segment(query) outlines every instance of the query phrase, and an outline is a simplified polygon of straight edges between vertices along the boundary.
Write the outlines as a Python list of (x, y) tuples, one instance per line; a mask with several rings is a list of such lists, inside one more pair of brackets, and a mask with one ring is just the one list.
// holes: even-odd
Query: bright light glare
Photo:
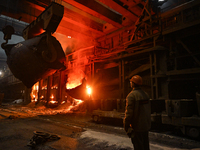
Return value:
[(54, 99), (54, 95), (53, 95), (49, 98)]
[(0, 70), (0, 75), (2, 75), (2, 72)]
[(157, 0), (160, 2), (166, 1), (164, 0)]
[(58, 102), (53, 100), (51, 101), (49, 102), (53, 104), (58, 103)]
[(88, 85), (87, 87), (87, 91), (88, 95), (91, 95), (92, 91), (92, 90)]

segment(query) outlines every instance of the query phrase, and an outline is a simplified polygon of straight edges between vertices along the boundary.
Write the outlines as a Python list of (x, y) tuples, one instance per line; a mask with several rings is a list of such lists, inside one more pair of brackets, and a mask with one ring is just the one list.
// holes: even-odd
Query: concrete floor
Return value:
[[(53, 141), (48, 141), (42, 144), (36, 146), (35, 149), (40, 150), (132, 150), (132, 144), (130, 140), (126, 135), (122, 127), (118, 126), (113, 126), (102, 124), (96, 124), (92, 122), (90, 114), (82, 112), (78, 112), (74, 113), (70, 112), (67, 108), (57, 109), (47, 109), (42, 106), (37, 108), (30, 105), (26, 106), (12, 105), (5, 105), (0, 107), (0, 149), (5, 150), (28, 150), (32, 149), (28, 144), (33, 136), (33, 131), (48, 133), (52, 135), (58, 135), (61, 139)], [(150, 146), (151, 150), (185, 150), (190, 149), (195, 150), (200, 149), (200, 142), (183, 138), (168, 135), (160, 133), (150, 132), (149, 136), (150, 138)]]

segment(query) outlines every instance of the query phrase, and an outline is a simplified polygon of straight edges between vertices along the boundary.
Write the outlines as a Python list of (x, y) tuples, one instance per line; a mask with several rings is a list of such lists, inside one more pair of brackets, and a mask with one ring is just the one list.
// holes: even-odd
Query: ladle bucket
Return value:
[(65, 69), (64, 60), (65, 62), (65, 55), (62, 48), (60, 43), (56, 40), (57, 39), (46, 32), (42, 34), (31, 39), (15, 44), (2, 44), (2, 48), (5, 50), (7, 57), (7, 63), (10, 69), (14, 76), (23, 82), (23, 84), (29, 88), (31, 87), (37, 82), (41, 79), (53, 74), (54, 73), (58, 70), (63, 69)]

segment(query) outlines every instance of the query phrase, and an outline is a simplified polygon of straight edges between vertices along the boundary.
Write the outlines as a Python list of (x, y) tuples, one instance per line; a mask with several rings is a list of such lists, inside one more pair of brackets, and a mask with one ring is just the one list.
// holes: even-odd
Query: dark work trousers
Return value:
[(132, 137), (131, 140), (132, 141), (134, 148), (134, 150), (149, 150), (149, 139), (148, 132), (135, 132), (134, 135), (133, 139)]

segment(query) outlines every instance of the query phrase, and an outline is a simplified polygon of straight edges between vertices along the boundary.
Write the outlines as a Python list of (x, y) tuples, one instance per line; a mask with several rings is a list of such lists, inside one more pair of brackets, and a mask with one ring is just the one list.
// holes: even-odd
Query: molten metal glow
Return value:
[(47, 89), (47, 86), (43, 86), (45, 87), (42, 87), (42, 90)]
[(54, 104), (58, 103), (58, 101), (54, 100), (54, 95), (52, 94), (50, 98), (53, 100), (49, 101), (49, 103)]
[(64, 101), (63, 100), (61, 104), (64, 104), (66, 102)]
[(35, 99), (33, 100), (30, 101), (32, 102), (37, 102), (37, 100)]
[(48, 102), (54, 104), (57, 103), (58, 103), (58, 102), (54, 100), (52, 100), (50, 101)]
[(58, 86), (52, 86), (51, 89), (58, 89)]
[(81, 69), (77, 69), (68, 74), (68, 80), (66, 84), (66, 88), (69, 89), (75, 88), (76, 87), (82, 84), (82, 80), (84, 77), (85, 76), (83, 71)]
[(36, 96), (34, 95), (31, 96), (33, 97), (31, 101), (32, 102), (37, 102)]
[(72, 109), (79, 106), (83, 101), (79, 99), (74, 99), (75, 103), (75, 106), (72, 105), (68, 107), (70, 108), (67, 109), (67, 111), (73, 110)]
[(69, 80), (66, 85), (67, 90), (68, 89), (72, 89), (80, 85), (81, 85), (81, 79), (77, 78), (72, 78), (74, 79), (69, 78)]
[(72, 84), (67, 83), (66, 86), (67, 89), (72, 89), (82, 84), (80, 83), (82, 82), (78, 82), (74, 83), (70, 83)]
[(92, 91), (92, 89), (88, 86), (86, 86), (87, 90), (87, 94), (90, 95), (91, 95)]
[(37, 90), (38, 92), (39, 87), (36, 83), (34, 86), (33, 84), (33, 90)]
[(31, 97), (31, 101), (33, 102), (37, 102), (38, 98), (39, 82), (38, 82), (34, 84), (32, 88), (32, 91), (30, 95)]
[(78, 105), (84, 101), (77, 99), (75, 99), (75, 100), (77, 105)]
[(33, 38), (34, 37), (41, 34), (45, 32), (45, 29), (44, 31), (41, 27), (38, 32), (38, 33), (33, 34)]
[(54, 95), (53, 95), (49, 98), (54, 99)]

